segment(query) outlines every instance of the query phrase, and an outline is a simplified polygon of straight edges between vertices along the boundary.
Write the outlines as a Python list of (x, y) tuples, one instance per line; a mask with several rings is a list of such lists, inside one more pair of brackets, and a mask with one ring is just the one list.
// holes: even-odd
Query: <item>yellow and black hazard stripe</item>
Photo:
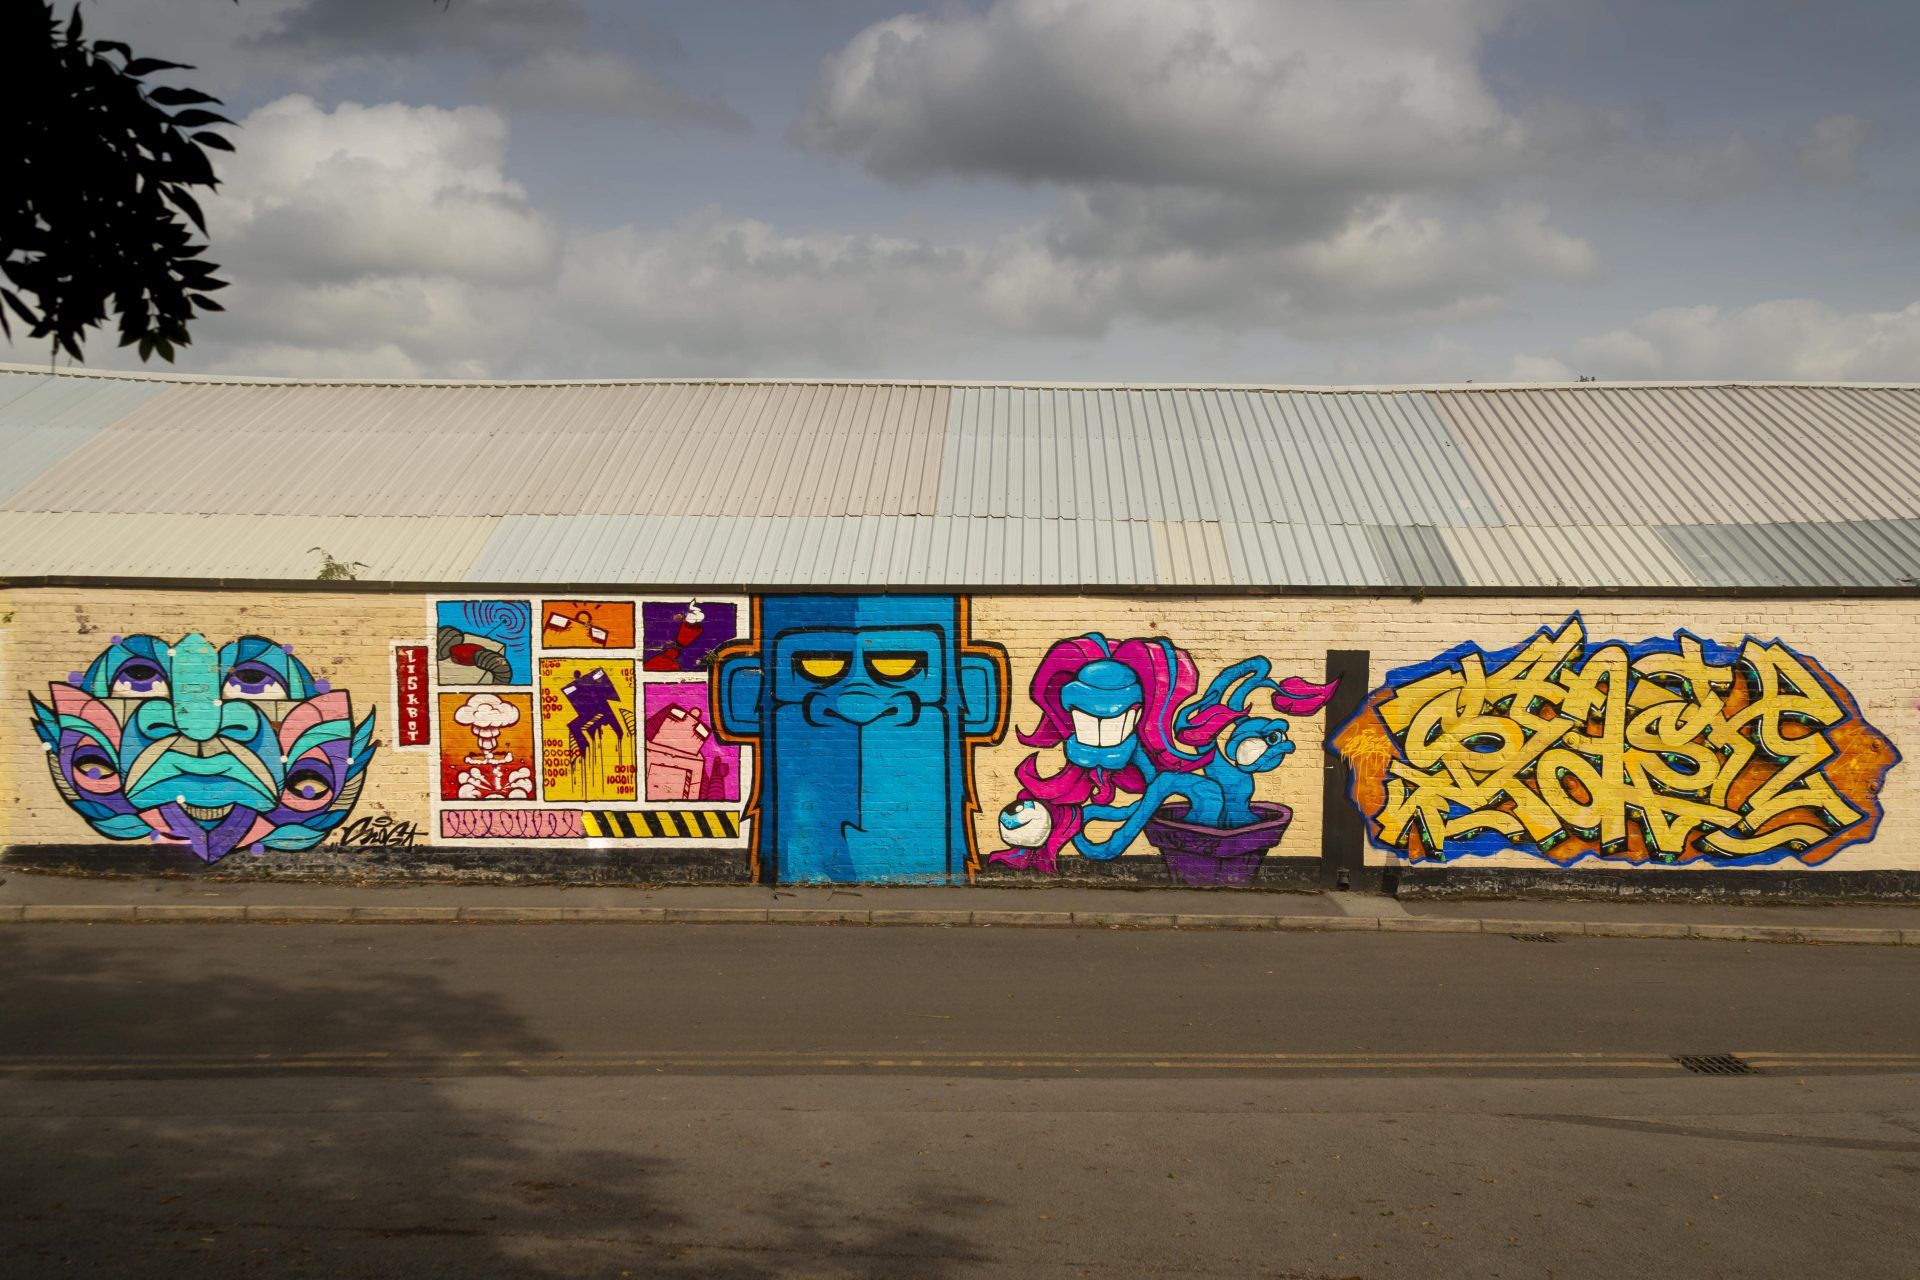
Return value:
[(623, 810), (589, 811), (583, 813), (586, 834), (592, 837), (652, 840), (737, 838), (740, 833), (740, 817), (737, 813), (706, 810)]

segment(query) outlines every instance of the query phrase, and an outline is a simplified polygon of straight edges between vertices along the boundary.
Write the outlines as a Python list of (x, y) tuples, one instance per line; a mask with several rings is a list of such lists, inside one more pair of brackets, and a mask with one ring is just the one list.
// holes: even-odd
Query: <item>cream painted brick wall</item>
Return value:
[[(1141, 595), (1063, 596), (974, 595), (973, 635), (1006, 646), (1013, 670), (1012, 723), (1005, 741), (975, 753), (976, 827), (982, 852), (995, 848), (994, 815), (1016, 792), (1013, 769), (1028, 752), (1012, 735), (1038, 722), (1026, 689), (1040, 656), (1056, 640), (1097, 630), (1113, 638), (1164, 635), (1194, 654), (1204, 682), (1232, 661), (1257, 654), (1273, 660), (1277, 674), (1322, 679), (1327, 649), (1370, 649), (1376, 688), (1388, 670), (1432, 657), (1466, 640), (1490, 649), (1508, 647), (1579, 610), (1593, 639), (1635, 641), (1684, 629), (1720, 641), (1777, 637), (1821, 662), (1857, 699), (1865, 717), (1908, 757), (1884, 781), (1885, 819), (1875, 842), (1849, 847), (1823, 866), (1829, 870), (1920, 869), (1920, 769), (1911, 760), (1920, 744), (1920, 660), (1914, 649), (1920, 606), (1912, 601), (1844, 601), (1342, 597), (1338, 596), (1178, 598)], [(431, 752), (393, 752), (392, 642), (424, 643), (430, 635), (426, 597), (417, 594), (223, 592), (34, 588), (0, 593), (0, 843), (75, 843), (98, 839), (54, 792), (30, 720), (26, 697), (88, 665), (116, 634), (148, 633), (173, 638), (197, 630), (217, 642), (256, 633), (290, 645), (315, 674), (352, 694), (357, 718), (377, 708), (379, 751), (355, 817), (382, 814), (429, 829), (429, 795), (435, 782)], [(1296, 754), (1260, 781), (1259, 796), (1292, 805), (1296, 820), (1278, 853), (1313, 856), (1321, 842), (1323, 716), (1295, 719)], [(1514, 853), (1479, 865), (1549, 866), (1541, 860)]]

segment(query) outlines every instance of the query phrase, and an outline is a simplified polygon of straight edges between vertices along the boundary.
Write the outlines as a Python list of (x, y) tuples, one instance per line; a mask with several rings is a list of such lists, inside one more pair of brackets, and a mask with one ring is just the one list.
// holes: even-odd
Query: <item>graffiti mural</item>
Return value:
[(551, 650), (575, 649), (584, 650), (630, 650), (634, 644), (634, 606), (630, 601), (543, 601), (541, 611), (544, 619), (541, 637), (541, 647)]
[(347, 818), (359, 796), (373, 751), (373, 713), (355, 725), (350, 696), (317, 679), (285, 646), (255, 635), (217, 647), (202, 634), (190, 634), (172, 643), (148, 634), (115, 639), (85, 670), (51, 686), (47, 704), (31, 698), (34, 729), (46, 751), (54, 783), (67, 803), (100, 834), (117, 840), (143, 839), (183, 848), (209, 864), (235, 851), (302, 850), (316, 846)]
[(644, 669), (653, 672), (703, 672), (710, 657), (720, 645), (736, 636), (737, 610), (733, 604), (691, 601), (685, 604), (659, 602), (643, 605), (645, 653)]
[(755, 772), (748, 750), (719, 740), (709, 699), (708, 669), (716, 647), (740, 636), (747, 599), (610, 598), (441, 600), (430, 603), (435, 701), (433, 727), (443, 771), (430, 829), (445, 840), (704, 844), (746, 849), (741, 812)]
[(543, 764), (543, 796), (552, 801), (619, 801), (636, 799), (636, 685), (632, 660), (587, 661), (542, 658), (540, 694)]
[(1082, 857), (1104, 862), (1120, 856), (1142, 833), (1162, 852), (1171, 878), (1178, 883), (1248, 883), (1264, 853), (1278, 843), (1292, 817), (1287, 806), (1253, 799), (1257, 777), (1278, 768), (1294, 750), (1288, 721), (1265, 711), (1297, 716), (1318, 713), (1337, 687), (1290, 677), (1275, 681), (1269, 660), (1255, 656), (1227, 666), (1201, 692), (1192, 655), (1162, 637), (1114, 641), (1092, 633), (1053, 644), (1033, 676), (1030, 694), (1042, 717), (1035, 729), (1017, 734), (1025, 746), (1061, 749), (1063, 762), (1048, 773), (1037, 751), (1016, 767), (1021, 793), (1001, 811), (997, 829), (1009, 848), (990, 854), (990, 861), (1056, 875), (1059, 856), (1069, 845)]
[(442, 601), (437, 607), (435, 646), (439, 684), (453, 686), (498, 685), (526, 685), (531, 679), (531, 604), (526, 601), (486, 600)]
[(445, 693), (440, 695), (442, 733), (441, 752), (441, 795), (448, 800), (531, 800), (535, 789), (531, 701), (525, 694), (484, 692), (471, 694)]
[(701, 684), (653, 684), (646, 689), (645, 741), (647, 761), (646, 798), (658, 801), (697, 800), (730, 801), (739, 799), (739, 748), (714, 738), (707, 685)]
[(753, 821), (756, 874), (785, 882), (950, 881), (973, 871), (971, 753), (977, 744), (997, 741), (1004, 731), (1008, 691), (1005, 651), (970, 638), (966, 600), (949, 596), (772, 596), (756, 602), (753, 639), (721, 647), (712, 666), (713, 699), (723, 740), (758, 746), (761, 760), (756, 798), (747, 812)]
[(1331, 743), (1351, 767), (1354, 799), (1370, 820), (1374, 842), (1418, 862), (1517, 850), (1566, 866), (1588, 858), (1631, 864), (1766, 865), (1791, 858), (1810, 867), (1875, 834), (1881, 818), (1879, 784), (1900, 753), (1862, 717), (1853, 697), (1819, 663), (1776, 640), (1721, 643), (1683, 632), (1633, 643), (1592, 642), (1578, 614), (1512, 648), (1490, 652), (1465, 643), (1428, 662), (1393, 671)]

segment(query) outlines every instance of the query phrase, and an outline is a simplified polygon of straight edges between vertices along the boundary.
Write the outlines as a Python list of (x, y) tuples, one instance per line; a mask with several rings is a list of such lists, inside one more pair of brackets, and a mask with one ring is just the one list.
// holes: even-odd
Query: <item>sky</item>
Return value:
[[(1920, 5), (1903, 0), (355, 0), (81, 0), (89, 33), (196, 66), (175, 79), (218, 94), (237, 123), (207, 212), (228, 311), (199, 320), (177, 367), (198, 372), (340, 377), (827, 377), (1300, 384), (1686, 379), (1920, 380), (1920, 75)], [(106, 332), (86, 345), (93, 366), (140, 367)]]

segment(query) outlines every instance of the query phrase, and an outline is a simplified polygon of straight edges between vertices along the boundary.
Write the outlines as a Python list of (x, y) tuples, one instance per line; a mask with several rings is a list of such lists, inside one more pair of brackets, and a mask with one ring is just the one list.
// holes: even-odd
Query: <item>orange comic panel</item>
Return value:
[(588, 650), (602, 649), (623, 650), (635, 648), (635, 606), (630, 602), (563, 600), (549, 600), (541, 602), (541, 644), (545, 649)]
[(534, 799), (534, 720), (531, 694), (482, 692), (478, 693), (441, 693), (438, 700), (441, 797), (447, 800), (492, 800), (521, 801)]

